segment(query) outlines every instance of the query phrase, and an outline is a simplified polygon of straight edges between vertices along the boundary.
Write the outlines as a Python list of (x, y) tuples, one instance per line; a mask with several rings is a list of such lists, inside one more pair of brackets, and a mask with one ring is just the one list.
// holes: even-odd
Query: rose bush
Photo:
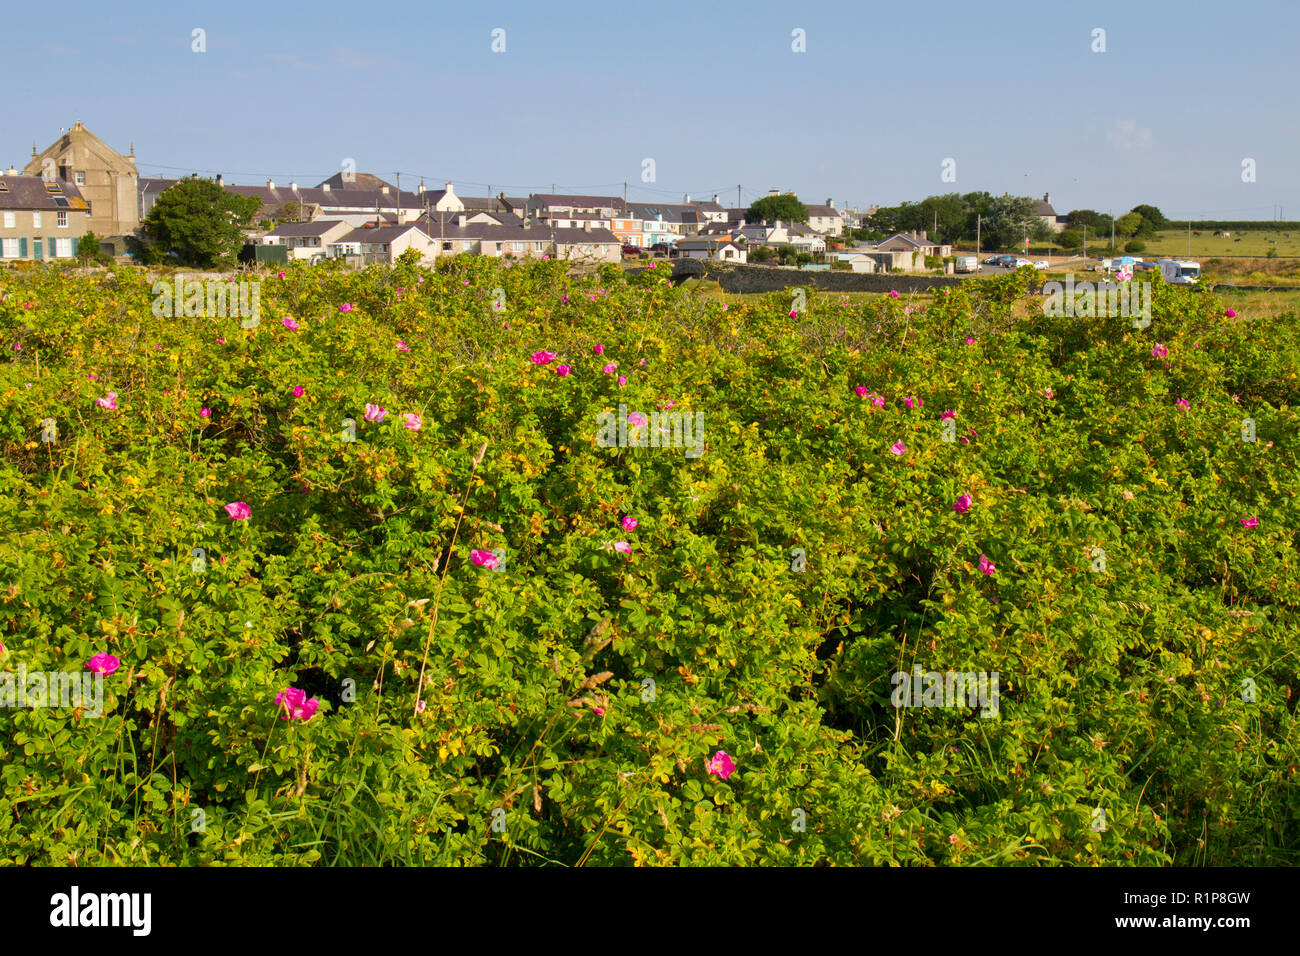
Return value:
[[(68, 708), (0, 708), (0, 854), (33, 864), (1114, 864), (1295, 863), (1297, 845), (1297, 423), (1296, 319), (1227, 318), (1214, 296), (1156, 284), (1152, 323), (1042, 316), (1022, 274), (966, 285), (915, 310), (906, 298), (813, 296), (795, 319), (783, 294), (725, 302), (672, 288), (662, 270), (569, 277), (562, 263), (455, 258), (425, 270), (411, 262), (359, 272), (295, 265), (262, 281), (262, 320), (153, 317), (149, 277), (130, 267), (76, 277), (49, 268), (0, 273), (0, 670), (73, 671), (99, 653), (121, 660), (104, 679), (103, 717)], [(1000, 675), (999, 715), (968, 707), (894, 708), (890, 675), (914, 668)], [(704, 449), (599, 446), (597, 415), (627, 410), (704, 412)]]

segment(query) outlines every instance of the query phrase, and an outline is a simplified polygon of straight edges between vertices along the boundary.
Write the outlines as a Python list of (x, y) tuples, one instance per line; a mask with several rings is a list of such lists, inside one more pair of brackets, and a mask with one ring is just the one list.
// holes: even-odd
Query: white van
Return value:
[(1170, 284), (1193, 285), (1198, 283), (1200, 276), (1200, 267), (1198, 262), (1186, 260), (1162, 259), (1158, 263), (1162, 278)]
[(973, 255), (959, 256), (955, 258), (955, 272), (960, 273), (974, 273), (979, 271), (979, 262), (977, 257)]

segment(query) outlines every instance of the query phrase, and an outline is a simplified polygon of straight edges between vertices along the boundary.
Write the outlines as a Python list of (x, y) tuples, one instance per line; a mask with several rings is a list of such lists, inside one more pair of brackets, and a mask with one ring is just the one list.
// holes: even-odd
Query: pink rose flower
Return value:
[(299, 398), (303, 396), (305, 392), (304, 387), (300, 386), (296, 386), (293, 390), (293, 394), (295, 398)]
[(291, 331), (299, 330), (300, 326), (296, 321), (289, 317), (285, 317), (282, 321), (282, 325), (287, 329)]
[(893, 445), (889, 449), (892, 454), (901, 456), (907, 452), (907, 448), (903, 441), (900, 440)]
[(107, 410), (117, 410), (117, 404), (116, 400), (118, 396), (116, 392), (108, 392), (106, 396), (101, 398), (96, 399), (96, 404)]
[(535, 364), (543, 365), (552, 362), (557, 358), (557, 354), (549, 351), (539, 351), (530, 355), (530, 361)]
[(231, 503), (226, 505), (225, 509), (232, 520), (245, 520), (251, 517), (251, 507), (246, 503), (241, 501)]
[(556, 367), (556, 374), (562, 377), (567, 377), (571, 371), (571, 367), (563, 364)]
[(475, 549), (471, 551), (471, 557), (472, 561), (475, 565), (484, 567), (489, 570), (493, 570), (498, 566), (499, 560), (496, 555), (489, 551)]
[(969, 345), (973, 345), (975, 343), (975, 339), (971, 337), (965, 337), (965, 344)]
[(281, 279), (285, 278), (285, 273), (281, 271), (277, 273), (277, 278), (281, 278)]
[(945, 411), (941, 414), (941, 420), (955, 419), (957, 416), (954, 410), (949, 409)]
[(638, 525), (638, 521), (630, 516), (625, 516), (622, 520), (622, 529), (628, 532), (635, 530)]
[(854, 392), (860, 397), (864, 397), (868, 394), (868, 390), (866, 386), (861, 385), (854, 388)]
[(618, 367), (616, 363), (609, 363), (602, 367), (602, 371), (606, 374), (612, 374), (616, 371)]
[(718, 750), (706, 764), (708, 773), (718, 776), (725, 780), (735, 772), (736, 766), (733, 760), (725, 751)]
[(405, 352), (409, 352), (410, 350), (409, 346), (405, 342), (404, 340), (400, 340), (395, 344), (398, 351)]
[(308, 722), (315, 714), (319, 706), (319, 700), (315, 698), (307, 699), (305, 690), (291, 687), (277, 694), (275, 700), (276, 704), (284, 711), (279, 719), (286, 720), (301, 719)]
[(209, 408), (205, 407), (200, 409), (200, 417), (205, 418), (211, 418), (211, 411)]
[(1179, 398), (1176, 403), (1178, 407), (1185, 410), (1190, 407), (1190, 403), (1185, 399)]
[(620, 387), (625, 385), (627, 380), (625, 376), (618, 376), (617, 383)]
[(364, 417), (366, 421), (374, 423), (378, 422), (382, 422), (387, 413), (387, 410), (375, 404), (367, 403), (365, 407), (365, 412)]
[(1257, 527), (1259, 522), (1256, 517), (1250, 516), (1252, 517), (1243, 517), (1240, 521), (1243, 527), (1248, 530)]
[(416, 413), (407, 413), (403, 415), (404, 423), (404, 427), (413, 431), (419, 431), (422, 426), (422, 417)]
[(979, 566), (980, 571), (986, 576), (990, 576), (994, 574), (996, 570), (996, 565), (987, 559), (985, 555), (981, 552)]
[(1162, 344), (1158, 343), (1151, 349), (1151, 355), (1154, 357), (1165, 357), (1168, 353), (1168, 348)]
[(957, 498), (953, 506), (954, 510), (959, 513), (964, 514), (968, 512), (972, 504), (972, 497), (968, 494), (963, 494)]
[(349, 303), (344, 303), (339, 307), (339, 311), (343, 313), (349, 313), (354, 310), (354, 306)]
[(119, 658), (104, 652), (101, 652), (94, 655), (85, 666), (95, 674), (104, 675), (110, 674), (117, 670), (121, 663)]
[(891, 290), (889, 294), (890, 298), (899, 298), (899, 293), (895, 290)]
[(630, 553), (631, 549), (630, 544), (624, 541), (620, 541), (613, 544), (613, 548), (616, 552), (625, 553)]
[(923, 400), (916, 399), (910, 395), (904, 400), (904, 404), (910, 409), (918, 408), (923, 406)]
[(593, 354), (600, 355), (604, 353), (604, 348), (603, 344), (598, 344), (593, 347)]
[(1235, 318), (1236, 314), (1234, 310), (1230, 308), (1228, 308), (1225, 313), (1228, 318)]

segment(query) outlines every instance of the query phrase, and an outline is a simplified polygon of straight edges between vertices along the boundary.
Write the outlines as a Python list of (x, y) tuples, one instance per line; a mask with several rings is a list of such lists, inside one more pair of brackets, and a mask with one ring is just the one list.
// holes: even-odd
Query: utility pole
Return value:
[(1188, 256), (1190, 260), (1191, 254), (1192, 230), (1192, 222), (1193, 221), (1189, 220), (1188, 225)]
[(552, 183), (552, 195), (556, 195), (556, 184)]
[(1114, 253), (1115, 249), (1115, 236), (1114, 238), (1115, 221), (1113, 215), (1113, 211), (1108, 211), (1108, 216), (1110, 216), (1112, 222), (1111, 239), (1111, 252)]
[(981, 236), (982, 218), (982, 214), (977, 213), (977, 248), (976, 253), (978, 258), (980, 251)]
[(1085, 222), (1083, 225), (1083, 256), (1085, 259), (1087, 258), (1086, 237), (1087, 226)]
[(742, 204), (741, 195), (741, 185), (737, 185), (737, 208), (739, 209), (743, 208)]
[(397, 197), (396, 195), (397, 205), (397, 214), (396, 221), (399, 226), (401, 222), (402, 207), (401, 202), (400, 175), (400, 171), (395, 173), (396, 179)]

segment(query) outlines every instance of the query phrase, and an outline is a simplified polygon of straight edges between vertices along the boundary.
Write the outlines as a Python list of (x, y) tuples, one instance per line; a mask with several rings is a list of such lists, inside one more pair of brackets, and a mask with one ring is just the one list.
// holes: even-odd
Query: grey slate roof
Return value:
[(341, 220), (319, 220), (314, 222), (290, 222), (282, 223), (265, 235), (281, 237), (300, 237), (321, 236), (340, 225)]
[(47, 190), (45, 180), (38, 176), (0, 176), (0, 182), (5, 188), (0, 190), (0, 209), (15, 210), (89, 211), (89, 205), (73, 183), (61, 180), (53, 180), (59, 189), (53, 192)]

